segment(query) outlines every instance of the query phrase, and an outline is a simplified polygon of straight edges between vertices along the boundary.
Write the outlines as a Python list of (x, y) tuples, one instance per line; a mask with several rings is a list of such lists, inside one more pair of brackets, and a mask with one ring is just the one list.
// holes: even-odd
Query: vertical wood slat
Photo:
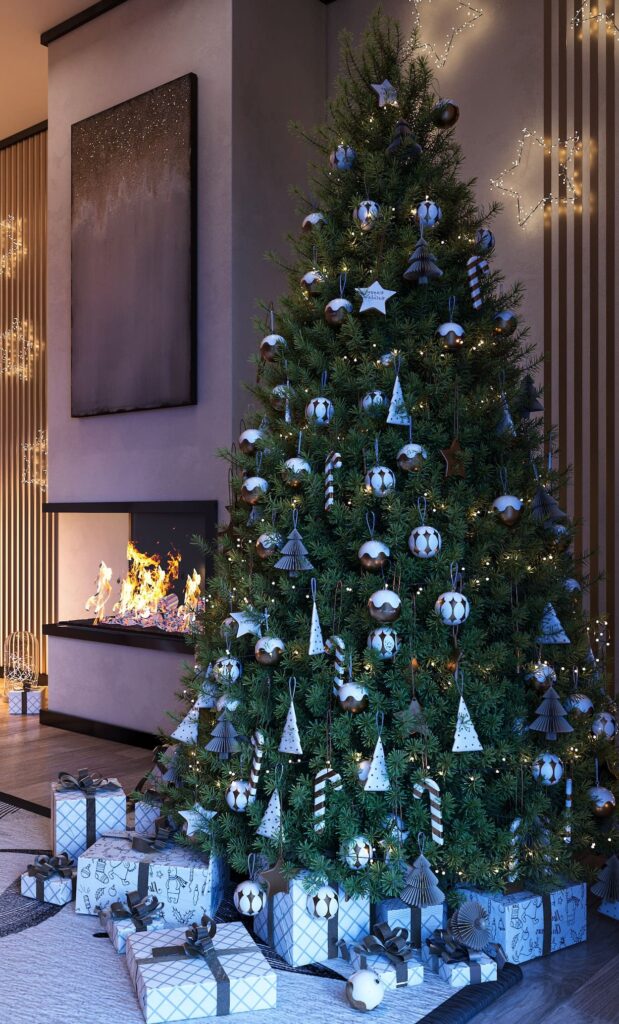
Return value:
[(605, 249), (606, 276), (604, 321), (606, 358), (605, 379), (605, 459), (604, 482), (606, 498), (605, 536), (605, 572), (607, 577), (605, 610), (611, 629), (611, 635), (616, 636), (616, 598), (615, 487), (616, 481), (615, 458), (615, 406), (616, 402), (615, 385), (616, 362), (615, 353), (615, 225), (616, 179), (615, 156), (616, 150), (615, 125), (615, 48), (617, 44), (612, 26), (615, 22), (615, 0), (607, 0), (605, 11), (608, 21), (605, 42), (606, 77), (605, 104), (605, 184), (606, 202), (605, 216), (606, 226)]
[(29, 630), (39, 638), (41, 654), (40, 671), (47, 672), (46, 650), (42, 635), (42, 624), (55, 618), (55, 597), (54, 593), (56, 524), (53, 517), (43, 515), (42, 508), (44, 493), (39, 486), (24, 481), (24, 444), (34, 442), (38, 432), (46, 429), (46, 183), (47, 135), (41, 132), (0, 151), (0, 222), (13, 217), (20, 226), (23, 245), (22, 256), (0, 276), (0, 332), (6, 332), (16, 320), (31, 329), (39, 347), (33, 356), (32, 372), (26, 381), (11, 373), (0, 373), (0, 642), (15, 630)]

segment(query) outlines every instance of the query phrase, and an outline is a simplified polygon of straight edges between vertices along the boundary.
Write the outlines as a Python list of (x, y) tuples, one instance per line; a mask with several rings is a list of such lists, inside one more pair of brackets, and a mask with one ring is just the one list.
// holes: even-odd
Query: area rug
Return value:
[[(74, 914), (73, 904), (62, 908), (45, 907), (19, 896), (18, 879), (34, 854), (49, 849), (49, 819), (0, 802), (0, 955), (5, 983), (0, 988), (0, 1020), (11, 1020), (12, 1024), (84, 1024), (140, 1024), (142, 1017), (125, 965), (125, 958), (117, 955), (110, 941), (100, 938), (101, 930), (97, 918)], [(386, 992), (384, 1002), (372, 1016), (383, 1024), (463, 1024), (520, 980), (521, 972), (516, 968), (503, 970), (501, 981), (455, 991), (430, 973), (423, 985)], [(278, 972), (278, 1008), (260, 1015), (266, 1024), (288, 1024), (302, 1013), (310, 1024), (348, 1024), (359, 1016), (346, 1003), (343, 980), (330, 970), (322, 967), (293, 971), (272, 950), (263, 950)], [(256, 1024), (257, 1014), (235, 1014), (237, 1024)], [(233, 912), (229, 900), (221, 907), (220, 918), (229, 920)]]

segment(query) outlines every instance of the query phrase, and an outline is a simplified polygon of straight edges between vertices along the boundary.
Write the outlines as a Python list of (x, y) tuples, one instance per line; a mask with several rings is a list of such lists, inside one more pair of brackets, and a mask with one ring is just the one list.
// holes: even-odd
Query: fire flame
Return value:
[(185, 585), (184, 598), (184, 608), (186, 613), (193, 619), (198, 609), (201, 595), (201, 577), (199, 572), (194, 569), (191, 574), (187, 576)]
[(127, 574), (122, 580), (119, 600), (112, 609), (113, 613), (120, 617), (133, 617), (146, 619), (156, 614), (159, 602), (168, 593), (173, 582), (178, 579), (181, 558), (180, 554), (168, 553), (167, 572), (161, 565), (161, 561), (159, 555), (147, 555), (139, 551), (131, 540), (126, 548), (129, 567)]
[(111, 594), (112, 588), (111, 584), (112, 568), (107, 566), (105, 562), (101, 560), (99, 567), (95, 594), (88, 599), (85, 606), (86, 610), (94, 612), (94, 624), (97, 624), (102, 619), (106, 604)]

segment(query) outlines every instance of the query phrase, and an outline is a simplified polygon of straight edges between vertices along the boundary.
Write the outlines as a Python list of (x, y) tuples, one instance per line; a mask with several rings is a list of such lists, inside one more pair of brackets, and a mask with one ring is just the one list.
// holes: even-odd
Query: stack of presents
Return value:
[[(76, 913), (98, 916), (118, 953), (123, 955), (145, 1019), (152, 1024), (276, 1007), (277, 975), (243, 922), (215, 924), (213, 920), (224, 895), (226, 872), (221, 858), (200, 853), (186, 836), (179, 840), (159, 807), (145, 800), (136, 804), (136, 829), (127, 830), (126, 796), (116, 779), (103, 779), (85, 770), (73, 775), (62, 773), (53, 785), (52, 818), (53, 856), (36, 858), (21, 878), (22, 895), (58, 905), (75, 901)], [(417, 907), (393, 898), (373, 905), (367, 897), (348, 898), (341, 888), (327, 917), (312, 915), (309, 876), (302, 871), (289, 881), (267, 889), (260, 911), (253, 918), (253, 934), (294, 967), (316, 963), (339, 964), (341, 975), (368, 967), (378, 973), (387, 989), (419, 985), (430, 975), (438, 975), (452, 988), (495, 981), (506, 962), (519, 964), (586, 939), (586, 885), (569, 884), (541, 896), (528, 891), (497, 896), (463, 888), (459, 907), (448, 920), (444, 902)]]

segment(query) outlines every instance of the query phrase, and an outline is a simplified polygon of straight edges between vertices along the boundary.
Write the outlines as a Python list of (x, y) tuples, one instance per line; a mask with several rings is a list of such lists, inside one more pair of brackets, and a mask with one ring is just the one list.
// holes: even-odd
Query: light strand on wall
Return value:
[[(497, 178), (490, 178), (491, 187), (514, 199), (518, 224), (522, 229), (538, 209), (554, 205), (574, 205), (580, 194), (580, 190), (574, 180), (574, 156), (581, 148), (581, 140), (577, 134), (563, 140), (549, 141), (535, 131), (524, 128), (518, 141), (515, 157), (511, 164), (500, 173)], [(539, 147), (543, 155), (557, 154), (559, 187), (565, 187), (565, 196), (560, 196), (558, 192), (550, 192), (537, 198), (527, 206), (522, 192), (513, 184), (509, 183), (521, 165), (525, 155), (533, 147)]]
[(14, 317), (9, 328), (0, 333), (0, 375), (17, 378), (22, 381), (27, 381), (31, 379), (35, 361), (41, 349), (40, 341), (36, 338), (33, 327), (29, 320)]
[(38, 430), (34, 442), (23, 442), (21, 446), (22, 450), (23, 463), (22, 482), (27, 485), (38, 487), (44, 492), (47, 487), (47, 434), (45, 430)]
[[(473, 27), (483, 14), (483, 10), (463, 0), (458, 0), (453, 7), (454, 24), (452, 24), (445, 36), (443, 43), (436, 43), (424, 42), (420, 43), (420, 49), (425, 50), (431, 57), (438, 68), (443, 68), (447, 62), (458, 37)], [(413, 4), (415, 9), (413, 15), (415, 29), (421, 29), (422, 18), (421, 13), (421, 8), (424, 3), (430, 5), (434, 0), (408, 0)]]
[(579, 31), (582, 38), (582, 29), (585, 23), (605, 24), (608, 32), (615, 36), (615, 40), (619, 39), (619, 27), (616, 22), (614, 13), (608, 13), (605, 11), (599, 11), (595, 5), (593, 9), (589, 0), (585, 1), (571, 20), (571, 28), (575, 31)]
[(20, 260), (26, 255), (26, 251), (23, 240), (23, 230), (21, 218), (17, 218), (12, 215), (0, 220), (0, 276), (12, 277)]

